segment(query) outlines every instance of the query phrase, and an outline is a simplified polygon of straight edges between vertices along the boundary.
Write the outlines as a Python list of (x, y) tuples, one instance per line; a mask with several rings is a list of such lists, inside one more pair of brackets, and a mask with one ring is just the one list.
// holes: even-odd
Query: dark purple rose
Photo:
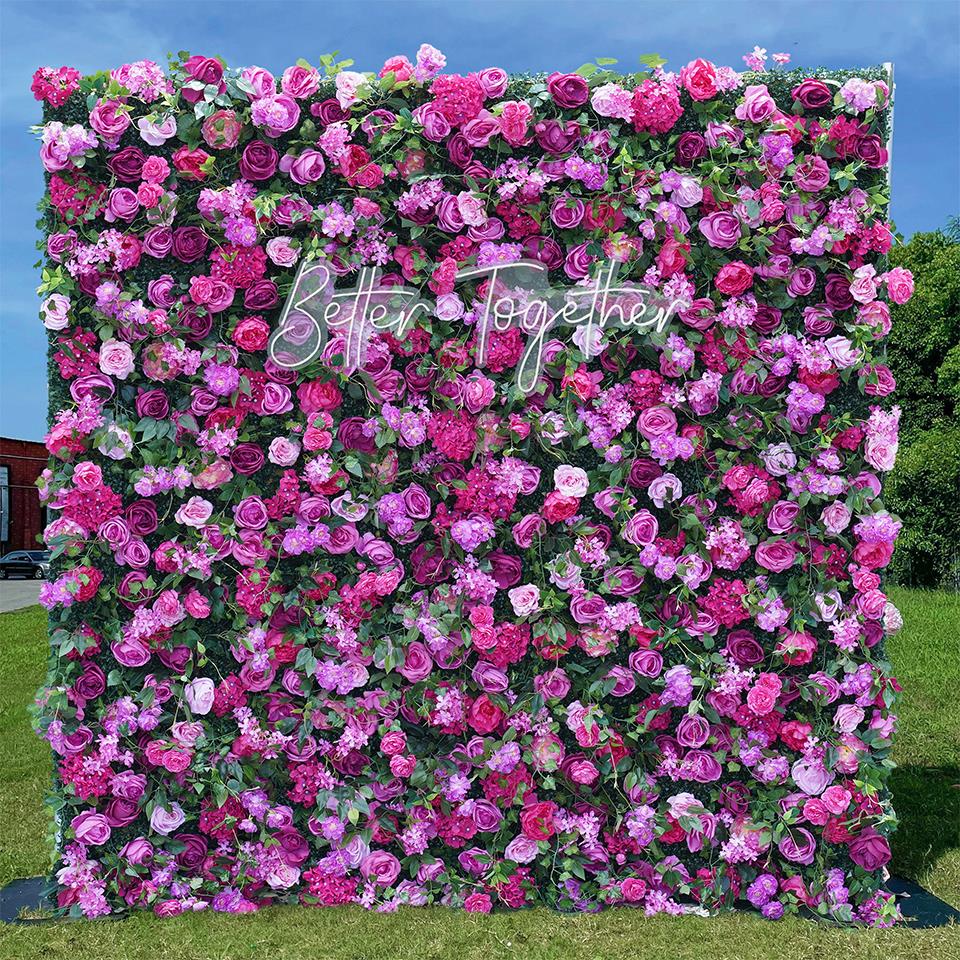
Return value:
[(349, 417), (340, 422), (337, 435), (339, 440), (346, 449), (358, 451), (372, 455), (376, 450), (375, 438), (366, 435), (363, 431), (363, 427), (366, 422), (365, 418), (357, 417)]
[(691, 166), (698, 160), (704, 157), (707, 151), (705, 138), (700, 134), (693, 131), (687, 131), (680, 136), (675, 147), (675, 161), (682, 166)]
[(573, 109), (587, 102), (589, 95), (589, 87), (585, 78), (577, 74), (566, 74), (554, 73), (548, 78), (547, 87), (551, 97), (560, 109)]
[(727, 652), (740, 666), (747, 667), (753, 666), (762, 662), (765, 656), (762, 646), (757, 642), (748, 630), (732, 630), (728, 635), (726, 645)]
[(131, 533), (139, 537), (147, 536), (158, 529), (158, 517), (156, 505), (153, 500), (141, 499), (132, 502), (126, 509), (124, 514)]
[(758, 304), (753, 325), (753, 328), (759, 332), (766, 334), (771, 333), (779, 327), (782, 319), (782, 312), (777, 308), (764, 304)]
[(125, 826), (135, 821), (140, 814), (138, 802), (118, 797), (115, 797), (108, 802), (103, 812), (111, 827), (120, 827)]
[(825, 292), (824, 296), (827, 304), (832, 310), (841, 310), (850, 309), (854, 303), (853, 297), (850, 291), (850, 280), (840, 274), (832, 273), (827, 275), (825, 285)]
[(86, 662), (83, 672), (74, 685), (74, 691), (79, 698), (85, 701), (96, 699), (103, 693), (106, 687), (106, 677), (102, 669), (94, 663)]
[(332, 123), (342, 121), (346, 119), (350, 116), (349, 112), (342, 109), (339, 103), (336, 99), (331, 98), (318, 103), (311, 104), (310, 108), (310, 112), (318, 121), (324, 127)]
[(231, 452), (230, 463), (237, 472), (245, 476), (253, 475), (263, 467), (265, 458), (261, 448), (253, 443), (238, 444)]
[(185, 849), (176, 856), (177, 863), (189, 873), (197, 873), (203, 864), (208, 852), (208, 842), (206, 838), (198, 834), (186, 833), (179, 833), (174, 836), (174, 840), (184, 845)]
[(719, 797), (721, 805), (727, 810), (735, 815), (744, 815), (749, 808), (750, 791), (744, 784), (738, 781), (732, 781), (722, 786)]
[(446, 579), (449, 573), (449, 563), (444, 557), (441, 549), (436, 543), (427, 541), (417, 545), (411, 553), (410, 562), (414, 581), (421, 585), (441, 583)]
[(108, 166), (119, 181), (126, 183), (138, 182), (141, 178), (142, 170), (146, 157), (138, 147), (128, 146), (119, 151), (109, 159)]
[(261, 140), (254, 140), (246, 146), (241, 157), (239, 167), (242, 178), (253, 181), (261, 181), (269, 179), (274, 175), (278, 167), (279, 155), (273, 147)]
[(647, 458), (637, 458), (632, 463), (628, 474), (627, 481), (630, 486), (641, 489), (646, 489), (656, 479), (662, 475), (663, 469), (654, 461)]
[(888, 152), (879, 136), (876, 133), (857, 137), (854, 143), (854, 153), (859, 158), (869, 167), (874, 169), (884, 167), (888, 161)]
[(490, 552), (487, 558), (492, 566), (491, 574), (501, 589), (507, 589), (519, 583), (522, 577), (522, 563), (519, 557), (508, 554), (498, 549)]
[(270, 309), (276, 306), (279, 298), (276, 285), (273, 281), (266, 279), (261, 279), (245, 290), (244, 305), (246, 309), (257, 311)]
[(170, 408), (168, 398), (163, 389), (158, 388), (150, 390), (140, 390), (135, 401), (136, 414), (141, 418), (146, 417), (158, 420), (162, 420), (168, 417)]
[(143, 252), (157, 259), (163, 259), (170, 254), (173, 242), (173, 231), (167, 226), (155, 226), (147, 230), (143, 238)]
[(191, 659), (192, 653), (189, 647), (181, 645), (170, 650), (162, 649), (157, 652), (157, 656), (164, 665), (170, 669), (181, 673)]
[(195, 226), (179, 227), (173, 231), (172, 253), (174, 257), (184, 263), (194, 263), (205, 256), (208, 244), (208, 238), (200, 228)]

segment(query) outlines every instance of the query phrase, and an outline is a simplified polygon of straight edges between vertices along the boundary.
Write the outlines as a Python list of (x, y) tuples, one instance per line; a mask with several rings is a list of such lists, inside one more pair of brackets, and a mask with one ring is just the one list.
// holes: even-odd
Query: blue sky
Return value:
[(894, 61), (897, 87), (894, 160), (893, 218), (903, 235), (937, 228), (960, 211), (960, 8), (955, 0), (871, 2), (640, 2), (632, 0), (616, 3), (549, 0), (423, 3), (411, 0), (339, 2), (147, 0), (139, 2), (56, 2), (0, 0), (0, 248), (0, 435), (41, 439), (46, 428), (45, 333), (38, 318), (35, 207), (44, 186), (35, 143), (28, 128), (39, 120), (40, 108), (28, 90), (32, 73), (40, 65), (73, 65), (85, 74), (142, 58), (165, 64), (167, 53), (183, 50), (224, 57), (230, 65), (257, 64), (278, 73), (301, 57), (316, 63), (321, 54), (338, 50), (356, 61), (356, 70), (376, 70), (390, 54), (404, 53), (412, 57), (421, 42), (430, 42), (447, 54), (448, 69), (459, 73), (494, 65), (512, 72), (573, 69), (598, 57), (616, 57), (625, 71), (636, 69), (640, 55), (657, 52), (675, 69), (697, 56), (741, 68), (741, 56), (758, 44), (771, 52), (791, 53), (794, 66), (852, 67)]

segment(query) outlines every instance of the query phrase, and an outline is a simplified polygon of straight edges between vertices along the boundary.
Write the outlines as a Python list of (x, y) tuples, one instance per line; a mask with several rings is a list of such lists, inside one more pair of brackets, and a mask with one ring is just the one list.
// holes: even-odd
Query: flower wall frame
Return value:
[[(891, 311), (913, 292), (908, 271), (886, 268), (890, 89), (885, 70), (784, 72), (755, 51), (745, 73), (697, 59), (673, 74), (653, 57), (638, 74), (615, 74), (609, 60), (546, 76), (446, 72), (443, 54), (424, 43), (413, 62), (399, 55), (371, 74), (329, 56), (273, 74), (182, 53), (166, 70), (144, 60), (86, 78), (68, 67), (38, 69), (32, 89), (44, 103), (43, 318), (51, 343), (50, 465), (41, 482), (55, 571), (40, 596), (50, 613), (51, 673), (36, 705), (36, 726), (53, 748), (52, 831), (59, 907), (88, 918), (132, 909), (249, 911), (270, 903), (458, 906), (475, 912), (540, 903), (576, 912), (617, 904), (655, 914), (748, 906), (773, 919), (794, 911), (868, 925), (893, 923), (897, 905), (882, 888), (895, 818), (887, 788), (896, 692), (883, 641), (901, 622), (879, 583), (900, 525), (883, 507), (880, 478), (896, 457), (898, 413), (882, 351)], [(525, 261), (543, 265), (552, 285), (588, 291), (602, 265), (613, 264), (620, 282), (682, 304), (660, 329), (548, 336), (537, 389), (524, 394), (513, 377), (530, 333), (520, 324), (494, 330), (484, 304), (492, 287), (522, 308), (525, 296), (491, 271)], [(418, 289), (433, 306), (404, 336), (371, 336), (359, 371), (345, 375), (342, 336), (297, 370), (278, 362), (269, 344), (301, 263), (325, 263), (344, 287), (374, 267), (385, 296), (401, 285)]]

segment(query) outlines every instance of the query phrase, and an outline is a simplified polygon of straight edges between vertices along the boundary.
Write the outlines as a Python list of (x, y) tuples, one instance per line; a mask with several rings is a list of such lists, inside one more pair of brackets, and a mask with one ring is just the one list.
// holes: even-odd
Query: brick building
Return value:
[(36, 539), (45, 526), (45, 510), (40, 504), (35, 482), (46, 466), (48, 454), (41, 442), (0, 437), (0, 555), (19, 549), (43, 549)]

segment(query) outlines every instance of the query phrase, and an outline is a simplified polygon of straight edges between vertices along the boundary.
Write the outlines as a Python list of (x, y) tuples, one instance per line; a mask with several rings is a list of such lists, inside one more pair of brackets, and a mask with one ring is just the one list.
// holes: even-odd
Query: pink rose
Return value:
[(513, 607), (515, 615), (519, 617), (525, 617), (534, 613), (539, 609), (540, 595), (539, 588), (532, 584), (525, 584), (508, 590), (508, 596)]
[(200, 496), (192, 496), (175, 512), (175, 518), (177, 522), (195, 528), (203, 527), (210, 518), (213, 512), (213, 504)]
[(74, 833), (78, 842), (88, 845), (100, 845), (106, 843), (111, 837), (111, 827), (105, 816), (90, 809), (76, 816), (71, 821), (70, 826)]
[(216, 689), (214, 681), (209, 678), (201, 677), (190, 681), (184, 688), (184, 696), (192, 713), (202, 716), (208, 714), (212, 708), (215, 696)]
[(99, 351), (99, 365), (102, 372), (107, 375), (124, 381), (134, 370), (134, 356), (130, 345), (125, 342), (114, 339), (110, 339), (102, 344)]

